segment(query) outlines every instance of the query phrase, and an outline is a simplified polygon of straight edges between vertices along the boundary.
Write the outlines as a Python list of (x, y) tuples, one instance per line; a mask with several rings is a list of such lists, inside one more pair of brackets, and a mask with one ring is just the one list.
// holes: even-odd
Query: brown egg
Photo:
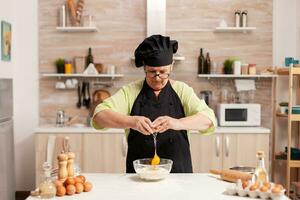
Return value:
[(252, 191), (256, 190), (257, 188), (258, 190), (258, 186), (259, 185), (255, 184), (251, 186), (249, 190)]
[(265, 182), (264, 181), (263, 186), (266, 186), (269, 190), (271, 187), (271, 186), (270, 182)]
[(82, 192), (83, 192), (84, 188), (83, 184), (81, 183), (76, 183), (75, 185), (76, 189), (76, 193), (78, 193), (78, 194)]
[(248, 182), (244, 180), (242, 183), (242, 186), (244, 190), (248, 185)]
[(75, 194), (76, 190), (76, 187), (73, 185), (68, 185), (66, 188), (66, 192), (68, 195), (72, 195)]
[(64, 196), (66, 193), (66, 188), (62, 185), (60, 186), (59, 186), (55, 189), (57, 189), (57, 191), (56, 195), (59, 196)]
[(274, 187), (279, 187), (282, 191), (284, 189), (282, 185), (280, 184), (276, 184), (272, 187), (276, 188)]
[(89, 192), (92, 188), (93, 187), (91, 183), (89, 182), (85, 182), (84, 185), (84, 192)]
[(282, 190), (281, 189), (280, 187), (273, 187), (272, 189), (272, 193), (276, 194), (280, 194)]
[(266, 186), (261, 186), (260, 189), (261, 192), (267, 192), (268, 191), (268, 187)]
[(68, 185), (75, 185), (75, 181), (74, 178), (70, 177), (66, 179), (65, 183), (66, 187)]
[(76, 176), (82, 179), (82, 183), (85, 183), (86, 179), (85, 176), (81, 175)]
[(83, 183), (83, 181), (80, 177), (76, 177), (74, 178), (75, 184), (78, 183)]
[(63, 186), (63, 182), (59, 180), (56, 180), (52, 182), (54, 183), (56, 187), (61, 186)]

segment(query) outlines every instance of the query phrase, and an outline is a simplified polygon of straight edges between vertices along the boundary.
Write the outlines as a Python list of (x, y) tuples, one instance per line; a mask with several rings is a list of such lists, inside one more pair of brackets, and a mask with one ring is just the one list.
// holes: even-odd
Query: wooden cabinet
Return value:
[[(36, 133), (35, 138), (36, 182), (36, 186), (40, 183), (43, 171), (42, 166), (48, 157), (54, 168), (57, 168), (57, 161), (56, 157), (63, 149), (63, 141), (66, 136), (70, 138), (69, 140), (71, 149), (76, 155), (75, 162), (80, 167), (82, 172), (87, 173), (125, 173), (127, 146), (127, 142), (124, 133), (73, 133), (75, 134), (67, 133), (55, 133), (51, 134), (43, 133)], [(48, 155), (47, 157), (47, 149), (49, 148)]]
[(193, 166), (194, 172), (199, 173), (207, 173), (211, 169), (227, 169), (234, 166), (250, 166), (255, 167), (257, 159), (256, 157), (256, 153), (258, 150), (262, 150), (266, 153), (265, 160), (266, 168), (269, 169), (269, 134), (217, 134), (208, 136), (204, 136), (199, 134), (191, 134), (190, 139), (191, 150)]
[(125, 173), (126, 165), (127, 142), (124, 133), (102, 133), (98, 134), (83, 134), (83, 147), (84, 145), (83, 154), (83, 171), (86, 173), (104, 172), (107, 173)]

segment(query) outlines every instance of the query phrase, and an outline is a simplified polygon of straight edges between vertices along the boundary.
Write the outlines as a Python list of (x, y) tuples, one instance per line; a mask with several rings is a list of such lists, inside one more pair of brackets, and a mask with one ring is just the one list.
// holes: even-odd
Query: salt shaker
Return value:
[(248, 11), (246, 10), (244, 10), (241, 15), (242, 19), (242, 27), (247, 27), (247, 22), (248, 18), (247, 20), (248, 16), (247, 18)]
[(241, 12), (242, 11), (239, 10), (235, 11), (235, 25), (236, 27), (240, 27), (240, 22)]
[(67, 167), (68, 155), (63, 153), (61, 154), (59, 154), (57, 158), (58, 160), (59, 169), (58, 172), (58, 180), (63, 181), (65, 181), (67, 179), (68, 175)]

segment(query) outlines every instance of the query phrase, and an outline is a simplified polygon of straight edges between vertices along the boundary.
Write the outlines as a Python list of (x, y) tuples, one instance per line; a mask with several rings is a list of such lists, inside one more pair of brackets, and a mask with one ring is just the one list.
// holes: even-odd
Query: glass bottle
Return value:
[(45, 162), (43, 165), (44, 175), (44, 180), (39, 186), (39, 195), (41, 199), (49, 199), (55, 197), (56, 193), (56, 187), (54, 183), (52, 182), (51, 177), (51, 165), (49, 163)]
[(210, 74), (211, 68), (211, 62), (210, 58), (209, 53), (207, 53), (205, 61), (204, 70), (204, 74)]
[(200, 48), (200, 54), (198, 58), (198, 74), (203, 74), (204, 72), (205, 59), (203, 55), (203, 50), (204, 49)]
[(88, 51), (88, 56), (86, 58), (86, 69), (90, 63), (94, 63), (92, 52), (92, 50), (90, 47)]
[(265, 167), (264, 156), (264, 152), (262, 151), (258, 151), (256, 155), (257, 159), (257, 165), (254, 173), (252, 182), (253, 182), (259, 185), (259, 186), (263, 184), (264, 182), (268, 182), (268, 175), (267, 171)]

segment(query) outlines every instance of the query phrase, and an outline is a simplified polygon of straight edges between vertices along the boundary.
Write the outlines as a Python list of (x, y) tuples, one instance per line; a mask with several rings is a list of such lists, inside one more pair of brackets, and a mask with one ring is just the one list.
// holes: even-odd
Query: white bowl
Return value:
[(169, 174), (172, 168), (173, 161), (168, 159), (160, 159), (160, 164), (158, 165), (151, 165), (151, 162), (152, 158), (147, 158), (145, 159), (140, 159), (133, 161), (133, 165), (136, 172), (139, 176), (141, 179), (148, 180), (152, 181), (161, 180), (167, 177)]

